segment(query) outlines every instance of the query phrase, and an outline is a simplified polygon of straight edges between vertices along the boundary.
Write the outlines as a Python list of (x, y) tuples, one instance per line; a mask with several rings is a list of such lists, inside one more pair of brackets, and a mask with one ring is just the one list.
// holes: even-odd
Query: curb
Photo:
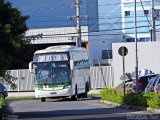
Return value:
[(160, 113), (160, 109), (151, 108), (147, 107), (139, 106), (134, 106), (130, 105), (122, 104), (117, 103), (105, 100), (100, 100), (101, 103), (114, 106), (121, 108), (127, 109), (140, 110), (151, 112), (156, 113)]

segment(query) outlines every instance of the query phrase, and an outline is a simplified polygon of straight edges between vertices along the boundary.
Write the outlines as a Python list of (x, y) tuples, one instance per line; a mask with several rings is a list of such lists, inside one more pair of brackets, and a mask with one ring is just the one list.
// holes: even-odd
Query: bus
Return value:
[(87, 52), (85, 48), (68, 45), (62, 45), (60, 46), (54, 46), (41, 50), (37, 50), (34, 54), (33, 59), (34, 60), (29, 63), (29, 70), (30, 72), (35, 74), (35, 97), (41, 99), (41, 102), (45, 102), (47, 97), (48, 98), (57, 98), (68, 97), (70, 96), (72, 100), (77, 100), (77, 98), (83, 97), (87, 97), (87, 93), (90, 89), (90, 68), (88, 56)]

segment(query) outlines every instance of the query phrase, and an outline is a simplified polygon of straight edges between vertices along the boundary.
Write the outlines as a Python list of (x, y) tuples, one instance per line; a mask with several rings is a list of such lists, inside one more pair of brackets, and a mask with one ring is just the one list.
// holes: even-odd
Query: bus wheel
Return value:
[(78, 97), (77, 92), (77, 87), (76, 85), (75, 91), (75, 95), (73, 95), (71, 96), (71, 100), (76, 101)]
[(88, 89), (88, 85), (86, 84), (85, 88), (85, 92), (82, 94), (82, 98), (87, 98)]
[(45, 102), (47, 100), (45, 98), (41, 98), (41, 102)]

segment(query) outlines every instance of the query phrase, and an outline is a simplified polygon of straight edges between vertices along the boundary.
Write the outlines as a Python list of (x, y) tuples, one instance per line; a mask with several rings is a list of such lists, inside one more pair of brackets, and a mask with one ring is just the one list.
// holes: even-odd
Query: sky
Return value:
[[(18, 9), (22, 11), (23, 15), (30, 15), (30, 19), (27, 22), (28, 27), (31, 28), (41, 28), (54, 27), (58, 27), (75, 26), (76, 24), (75, 20), (69, 20), (68, 16), (73, 16), (77, 13), (75, 13), (75, 9), (73, 6), (73, 0), (61, 0), (61, 3), (58, 2), (60, 1), (54, 0), (7, 0), (10, 1), (13, 5), (13, 6), (18, 8)], [(121, 15), (121, 11), (120, 4), (121, 0), (98, 0), (98, 13), (99, 23), (95, 23), (98, 25), (99, 25), (100, 30), (112, 29), (121, 28), (121, 19), (119, 18)], [(82, 13), (80, 14), (86, 15), (88, 11), (85, 7), (87, 7), (82, 5), (84, 5), (86, 1), (88, 1), (93, 2), (90, 0), (83, 0), (81, 7), (81, 9)], [(90, 23), (83, 19), (82, 24), (85, 25), (89, 24)], [(94, 13), (95, 11), (92, 13), (90, 11), (90, 14), (95, 14)], [(94, 7), (95, 6), (91, 5), (89, 6), (93, 6)], [(118, 21), (119, 23), (116, 22)]]

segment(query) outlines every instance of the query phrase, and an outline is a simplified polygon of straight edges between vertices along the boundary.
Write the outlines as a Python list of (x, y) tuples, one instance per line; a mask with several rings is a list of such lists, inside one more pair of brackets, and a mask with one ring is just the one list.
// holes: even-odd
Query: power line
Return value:
[[(67, 6), (64, 4), (62, 5), (61, 5), (57, 7), (46, 7), (40, 6), (40, 7), (39, 9), (36, 5), (37, 8), (24, 8), (19, 10), (24, 11), (30, 10), (32, 11), (39, 10), (46, 10), (50, 9), (48, 10), (60, 9), (71, 8), (75, 8), (71, 6)], [(98, 5), (92, 4), (85, 6), (80, 5), (82, 6), (80, 7), (89, 7), (87, 8), (92, 7), (98, 7), (109, 6), (113, 6), (122, 4), (124, 3), (115, 3), (111, 4), (104, 4)], [(33, 7), (34, 7), (34, 6), (33, 5)]]
[[(45, 21), (41, 20), (43, 21), (40, 20), (38, 21), (27, 21), (30, 22), (54, 22), (56, 20), (43, 20)], [(124, 22), (120, 21), (121, 22), (115, 22), (112, 24), (116, 24), (129, 23), (133, 23), (135, 21), (128, 21)], [(99, 23), (99, 25), (106, 24), (111, 24), (107, 22), (103, 23), (105, 22), (101, 23)], [(145, 20), (139, 20), (141, 21), (136, 21), (139, 22), (149, 22)], [(69, 20), (65, 20), (63, 21), (68, 21), (69, 23)], [(95, 25), (93, 24), (88, 24), (91, 25)], [(60, 21), (61, 21), (61, 20), (60, 19)]]
[[(146, 14), (145, 16), (150, 26), (153, 27), (150, 22)], [(144, 6), (143, 5), (142, 0), (140, 0), (141, 5), (143, 9), (143, 12), (145, 12)]]
[[(39, 20), (28, 20), (28, 22), (46, 22), (59, 21), (68, 21), (70, 20), (64, 19), (53, 19), (47, 20), (43, 20), (37, 19)], [(96, 20), (96, 19), (100, 20), (103, 19), (101, 20), (108, 19), (114, 19), (123, 18), (127, 18), (125, 17), (110, 17), (106, 18), (108, 17), (100, 18), (91, 18), (87, 17), (89, 18), (82, 18), (82, 20)], [(146, 17), (144, 15), (142, 16), (136, 16), (139, 17)], [(129, 16), (132, 17), (134, 16)]]
[[(102, 30), (94, 32), (81, 32), (82, 33), (86, 34), (85, 33), (87, 34), (88, 33), (94, 33), (103, 32), (107, 31), (105, 32), (117, 31), (121, 30), (134, 29), (134, 27), (129, 27), (129, 28), (115, 29), (106, 30)], [(46, 36), (54, 36), (58, 35), (56, 36), (61, 35), (77, 35), (77, 33), (68, 33), (64, 34), (54, 34), (46, 35), (42, 35), (43, 37)], [(147, 27), (149, 26), (139, 26), (136, 28), (140, 28)], [(150, 31), (146, 32), (138, 32), (141, 33), (147, 33)], [(134, 34), (132, 33), (122, 33), (125, 34)], [(108, 35), (117, 35), (115, 34), (105, 34)], [(160, 26), (160, 24), (158, 25), (155, 26)]]
[[(47, 38), (60, 37), (77, 37), (75, 36), (71, 36), (73, 35), (68, 36), (64, 35), (65, 36), (61, 35), (43, 35), (42, 38)], [(120, 33), (116, 34), (109, 34), (105, 33), (107, 34), (99, 34), (95, 35), (87, 34), (89, 35), (82, 34), (82, 37), (87, 36), (107, 36), (105, 35), (113, 36), (120, 35)], [(143, 34), (151, 32), (149, 31), (145, 32), (139, 32), (140, 34), (144, 33)], [(125, 33), (126, 35), (131, 34), (135, 34), (133, 33)]]

